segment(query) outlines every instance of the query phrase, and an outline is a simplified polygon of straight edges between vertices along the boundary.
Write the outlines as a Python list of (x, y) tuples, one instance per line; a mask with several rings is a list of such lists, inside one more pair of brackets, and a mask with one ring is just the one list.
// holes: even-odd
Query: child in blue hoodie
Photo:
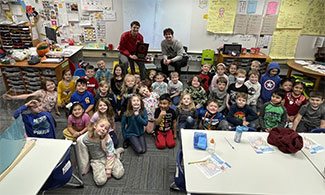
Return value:
[(279, 88), (281, 79), (279, 76), (280, 70), (279, 64), (275, 62), (271, 62), (273, 63), (270, 63), (267, 69), (267, 72), (262, 75), (260, 79), (261, 89), (261, 95), (260, 97), (263, 103), (263, 104), (270, 101), (271, 99), (272, 93), (275, 89)]
[[(46, 112), (42, 111), (42, 109), (41, 100), (36, 96), (29, 96), (26, 101), (27, 103), (22, 106), (15, 111), (14, 114), (14, 118), (18, 118), (20, 114), (22, 115), (22, 119), (24, 123), (26, 134), (29, 137), (50, 138), (55, 138), (55, 124), (54, 120), (52, 116), (49, 112)], [(30, 110), (30, 113), (23, 113), (28, 110)]]
[(202, 123), (202, 126), (204, 130), (228, 130), (228, 123), (224, 117), (219, 111), (218, 113), (218, 104), (217, 100), (211, 99), (207, 102), (206, 110), (202, 108), (198, 110), (198, 116)]

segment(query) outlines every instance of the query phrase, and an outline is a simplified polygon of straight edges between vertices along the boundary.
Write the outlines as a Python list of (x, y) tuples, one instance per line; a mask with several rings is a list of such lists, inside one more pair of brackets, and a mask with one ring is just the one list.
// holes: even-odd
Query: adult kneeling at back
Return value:
[(161, 64), (162, 70), (164, 74), (168, 75), (168, 66), (170, 65), (175, 67), (175, 71), (179, 73), (180, 76), (181, 68), (187, 65), (188, 57), (186, 53), (181, 42), (175, 39), (174, 38), (174, 33), (172, 29), (168, 28), (163, 31), (163, 32), (165, 39), (161, 42), (161, 46), (163, 57), (162, 61), (161, 59)]

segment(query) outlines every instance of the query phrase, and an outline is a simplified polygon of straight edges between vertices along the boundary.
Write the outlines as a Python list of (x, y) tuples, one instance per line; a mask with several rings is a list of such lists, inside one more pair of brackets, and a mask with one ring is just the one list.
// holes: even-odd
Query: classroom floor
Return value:
[[(93, 181), (91, 172), (81, 178), (84, 180), (84, 188), (77, 188), (66, 186), (49, 191), (46, 191), (45, 194), (92, 194), (119, 195), (148, 194), (146, 195), (155, 194), (165, 195), (170, 194), (183, 194), (176, 191), (171, 191), (168, 186), (172, 183), (176, 164), (176, 155), (181, 142), (177, 141), (176, 148), (170, 149), (158, 150), (155, 146), (153, 136), (146, 135), (146, 139), (148, 148), (146, 153), (142, 155), (136, 155), (130, 147), (126, 150), (122, 156), (122, 160), (125, 170), (125, 174), (119, 181), (113, 178), (109, 179), (105, 185), (98, 188)], [(14, 120), (12, 116), (13, 112), (22, 105), (24, 101), (13, 100), (9, 101), (0, 98), (0, 135)], [(61, 117), (54, 116), (57, 123), (57, 129), (56, 133), (58, 139), (63, 139), (62, 131), (67, 125), (67, 121), (62, 111)], [(120, 146), (122, 146), (122, 140), (120, 126), (120, 122), (117, 122), (117, 134), (120, 142)], [(2, 77), (0, 77), (0, 95), (2, 96), (5, 92), (5, 88)], [(71, 152), (72, 165), (75, 165), (74, 156)], [(77, 173), (77, 169), (73, 169), (73, 173)]]

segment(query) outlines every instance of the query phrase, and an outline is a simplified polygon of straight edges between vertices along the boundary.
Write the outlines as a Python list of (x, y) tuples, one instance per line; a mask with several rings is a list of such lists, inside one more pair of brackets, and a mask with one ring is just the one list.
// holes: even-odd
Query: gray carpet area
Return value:
[[(155, 146), (153, 137), (146, 134), (146, 138), (148, 149), (146, 153), (142, 155), (136, 155), (130, 147), (126, 150), (122, 156), (122, 160), (125, 170), (125, 174), (119, 181), (113, 178), (109, 179), (105, 185), (98, 188), (93, 181), (91, 172), (82, 177), (84, 184), (84, 188), (77, 188), (69, 186), (65, 186), (50, 191), (46, 191), (45, 194), (95, 194), (129, 195), (156, 194), (166, 195), (167, 194), (183, 194), (176, 191), (171, 191), (169, 188), (170, 183), (172, 183), (175, 170), (177, 152), (180, 146), (179, 140), (177, 140), (177, 144), (175, 148), (171, 149), (158, 150)], [(10, 101), (0, 98), (0, 134), (12, 123), (13, 119), (12, 115), (14, 111), (22, 105), (25, 102), (21, 100), (10, 100)], [(62, 131), (67, 125), (67, 120), (63, 111), (62, 111), (60, 117), (54, 116), (57, 124), (56, 134), (58, 139), (63, 139)], [(123, 141), (121, 135), (120, 122), (116, 122), (117, 130), (116, 130), (121, 146)], [(0, 95), (5, 94), (5, 88), (2, 77), (0, 77)], [(73, 172), (77, 174), (78, 172), (74, 165), (76, 165), (73, 151), (71, 154), (71, 158), (73, 166)], [(43, 192), (39, 192), (40, 195)]]

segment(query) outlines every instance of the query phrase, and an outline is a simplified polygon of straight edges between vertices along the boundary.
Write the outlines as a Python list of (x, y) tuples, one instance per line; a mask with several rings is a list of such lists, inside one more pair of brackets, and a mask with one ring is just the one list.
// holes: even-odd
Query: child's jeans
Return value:
[[(178, 105), (180, 100), (180, 96), (176, 96), (172, 98), (172, 102), (176, 107)], [(171, 93), (170, 95), (172, 95)]]
[(179, 136), (181, 139), (181, 129), (194, 129), (195, 127), (196, 120), (195, 120), (190, 116), (188, 116), (186, 120), (187, 121), (181, 122), (178, 123), (179, 131)]

